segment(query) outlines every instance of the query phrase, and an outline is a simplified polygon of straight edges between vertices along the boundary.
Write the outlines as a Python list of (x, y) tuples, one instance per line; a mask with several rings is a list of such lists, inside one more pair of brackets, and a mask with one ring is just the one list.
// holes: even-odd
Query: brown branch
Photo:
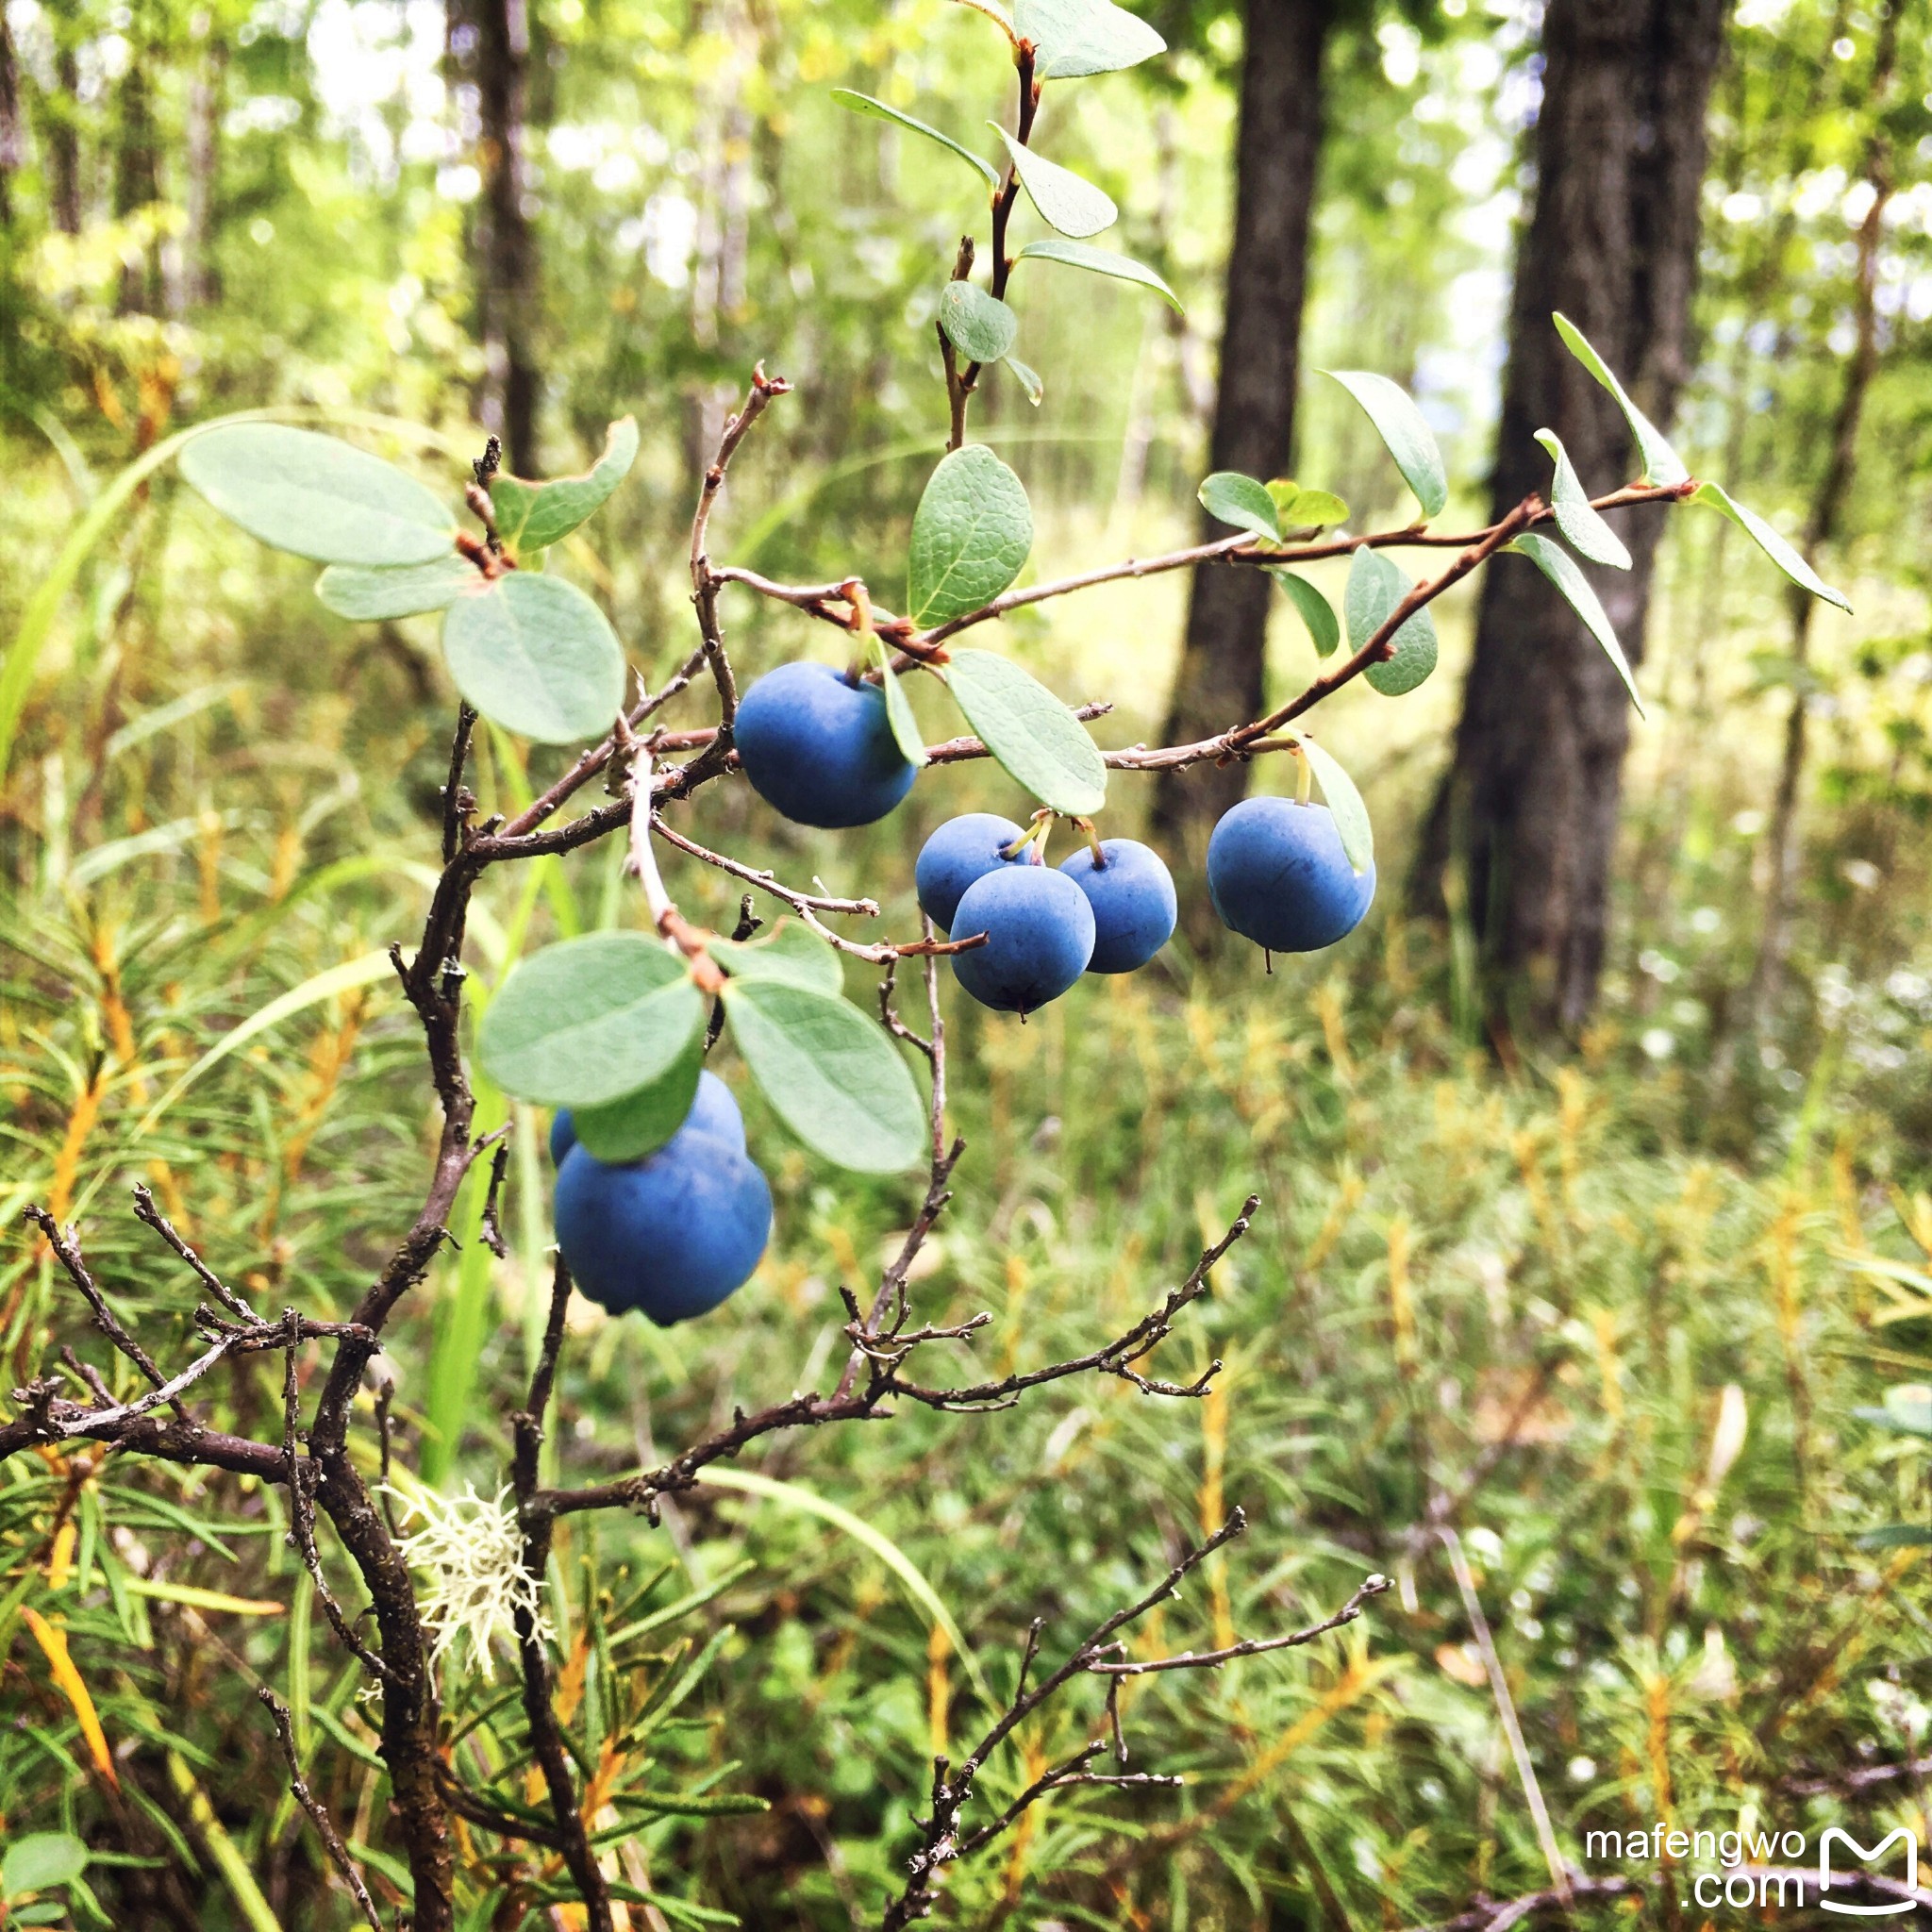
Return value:
[[(27, 1205), (24, 1210), (25, 1218), (38, 1227), (62, 1268), (90, 1307), (96, 1325), (119, 1353), (132, 1362), (157, 1391), (166, 1389), (166, 1380), (151, 1357), (120, 1323), (89, 1272), (73, 1234), (61, 1230), (52, 1214), (37, 1205)], [(171, 1399), (173, 1407), (186, 1421), (187, 1411), (177, 1399)]]
[(455, 858), (462, 843), (469, 812), (475, 808), (475, 801), (463, 785), (464, 770), (477, 713), (467, 702), (459, 704), (456, 729), (453, 736), (446, 781), (442, 793), (441, 854), (445, 865)]
[(1206, 1654), (1188, 1652), (1162, 1658), (1139, 1661), (1097, 1662), (1089, 1667), (1092, 1674), (1117, 1679), (1171, 1671), (1196, 1669), (1218, 1669), (1229, 1661), (1282, 1649), (1305, 1646), (1329, 1632), (1357, 1621), (1366, 1604), (1392, 1587), (1390, 1577), (1372, 1573), (1339, 1611), (1318, 1623), (1293, 1633), (1271, 1639), (1244, 1641)]
[[(525, 1710), (533, 1753), (548, 1789), (560, 1855), (577, 1888), (586, 1911), (589, 1932), (615, 1932), (609, 1888), (590, 1843), (555, 1706), (544, 1636), (535, 1610), (520, 1593), (514, 1611)], [(572, 1280), (560, 1255), (555, 1268), (546, 1326), (525, 1408), (511, 1417), (514, 1438), (512, 1480), (524, 1530), (522, 1563), (526, 1575), (541, 1582), (547, 1573), (554, 1524), (551, 1513), (530, 1507), (539, 1491), (541, 1448), (562, 1339)]]
[(132, 1191), (137, 1218), (155, 1230), (171, 1249), (186, 1262), (211, 1294), (244, 1323), (258, 1324), (263, 1320), (241, 1295), (226, 1286), (156, 1207), (151, 1191), (144, 1184), (137, 1184)]
[(341, 1836), (303, 1776), (289, 1710), (266, 1685), (260, 1685), (256, 1692), (272, 1716), (289, 1772), (292, 1795), (306, 1813), (374, 1932), (384, 1932), (376, 1907)]

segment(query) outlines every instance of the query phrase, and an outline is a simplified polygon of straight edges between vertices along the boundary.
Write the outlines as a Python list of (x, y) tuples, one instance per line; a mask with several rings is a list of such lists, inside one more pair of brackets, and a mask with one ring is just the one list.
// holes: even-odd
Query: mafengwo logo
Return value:
[(1886, 1920), (1932, 1906), (1918, 1886), (1919, 1843), (1911, 1829), (1900, 1825), (1867, 1847), (1841, 1826), (1827, 1827), (1819, 1838), (1814, 1857), (1803, 1831), (1672, 1829), (1659, 1823), (1647, 1830), (1585, 1832), (1585, 1858), (1618, 1860), (1629, 1866), (1675, 1866), (1699, 1908), (1759, 1916), (1781, 1907), (1802, 1909), (1808, 1906), (1846, 1918)]

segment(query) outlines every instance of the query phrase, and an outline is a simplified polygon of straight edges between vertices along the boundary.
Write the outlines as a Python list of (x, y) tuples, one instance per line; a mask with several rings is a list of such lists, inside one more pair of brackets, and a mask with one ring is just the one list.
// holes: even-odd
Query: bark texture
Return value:
[[(1286, 473), (1291, 458), (1309, 230), (1322, 135), (1324, 51), (1337, 12), (1336, 0), (1247, 0), (1237, 165), (1235, 220), (1227, 267), (1224, 328), (1210, 445), (1210, 466), (1267, 479)], [(1272, 582), (1262, 572), (1209, 567), (1195, 570), (1183, 651), (1164, 729), (1166, 742), (1187, 742), (1260, 714)], [(1238, 763), (1164, 774), (1156, 786), (1155, 821), (1198, 867), (1212, 823), (1245, 791), (1246, 767)], [(1204, 518), (1207, 535), (1223, 534), (1223, 525)]]
[[(1534, 138), (1535, 206), (1518, 258), (1491, 503), (1495, 517), (1549, 482), (1550, 462), (1532, 439), (1539, 426), (1557, 431), (1591, 491), (1608, 490), (1635, 474), (1630, 436), (1616, 405), (1562, 346), (1550, 320), (1560, 309), (1591, 339), (1653, 421), (1667, 428), (1684, 379), (1707, 147), (1706, 116), (1729, 10), (1728, 0), (1551, 0), (1543, 24), (1544, 92)], [(1631, 711), (1615, 672), (1553, 587), (1527, 561), (1504, 558), (1486, 574), (1455, 754), (1425, 830), (1417, 885), (1424, 906), (1442, 905), (1444, 867), (1455, 858), (1483, 952), (1491, 1012), (1541, 1030), (1580, 1027), (1595, 999), (1606, 942), (1609, 882)], [(1629, 657), (1639, 662), (1663, 509), (1628, 511), (1619, 525), (1635, 560), (1628, 574), (1587, 568)]]
[(485, 426), (503, 438), (508, 469), (525, 477), (540, 475), (536, 432), (541, 382), (534, 346), (538, 274), (537, 243), (528, 210), (529, 186), (525, 156), (530, 35), (526, 0), (450, 0), (449, 44), (460, 81), (474, 88), (478, 168), (482, 178), (472, 239), (476, 282), (478, 329), (486, 361), (480, 413)]

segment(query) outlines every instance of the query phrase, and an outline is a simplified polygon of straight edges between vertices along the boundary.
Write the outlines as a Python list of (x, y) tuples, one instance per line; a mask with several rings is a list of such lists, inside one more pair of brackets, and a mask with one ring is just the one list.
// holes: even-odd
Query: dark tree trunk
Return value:
[(24, 158), (20, 108), (18, 66), (4, 7), (0, 7), (0, 225), (11, 222), (13, 181)]
[(81, 197), (77, 124), (79, 77), (75, 44), (78, 29), (75, 17), (75, 0), (58, 0), (49, 10), (53, 31), (55, 81), (54, 93), (43, 97), (49, 216), (56, 230), (76, 236), (81, 226)]
[(538, 270), (537, 245), (526, 206), (529, 191), (525, 157), (527, 74), (530, 41), (526, 0), (451, 0), (451, 43), (460, 75), (476, 89), (479, 171), (483, 181), (473, 235), (477, 288), (478, 323), (486, 366), (481, 413), (486, 426), (503, 438), (508, 469), (524, 475), (538, 475), (537, 421), (541, 384), (534, 350)]
[[(1613, 488), (1635, 474), (1629, 433), (1614, 402), (1563, 348), (1550, 316), (1564, 311), (1593, 342), (1653, 420), (1667, 426), (1684, 378), (1709, 96), (1723, 45), (1729, 0), (1550, 0), (1543, 23), (1544, 92), (1534, 141), (1537, 186), (1533, 214), (1519, 251), (1491, 501), (1495, 517), (1549, 483), (1549, 462), (1532, 439), (1539, 426), (1555, 429), (1593, 493)], [(1492, 1013), (1541, 1028), (1576, 1029), (1593, 1006), (1605, 949), (1609, 879), (1630, 712), (1616, 672), (1538, 570), (1506, 558), (1486, 572), (1455, 755), (1425, 831), (1416, 886), (1424, 905), (1441, 907), (1445, 865), (1457, 861), (1484, 956)], [(1662, 509), (1627, 512), (1621, 528), (1635, 561), (1629, 573), (1589, 571), (1629, 657), (1639, 661)]]
[[(157, 64), (152, 34), (142, 33), (117, 89), (118, 120), (113, 175), (113, 214), (123, 220), (160, 200), (158, 155), (151, 92), (151, 69)], [(157, 312), (160, 306), (158, 250), (148, 245), (137, 258), (128, 258), (122, 275), (121, 306), (125, 312)], [(136, 26), (145, 25), (142, 11), (136, 9)]]
[(220, 167), (220, 125), (226, 58), (226, 40), (215, 31), (211, 15), (206, 8), (197, 10), (190, 24), (194, 66), (188, 97), (185, 157), (187, 198), (181, 286), (183, 301), (191, 308), (216, 301), (219, 291), (212, 258)]
[[(1286, 472), (1291, 457), (1308, 239), (1322, 132), (1324, 51), (1336, 10), (1335, 0), (1247, 0), (1233, 233), (1228, 263), (1219, 378), (1210, 442), (1210, 467), (1269, 479)], [(1164, 730), (1167, 742), (1190, 741), (1259, 714), (1271, 581), (1262, 572), (1207, 566), (1194, 573), (1183, 652)], [(1246, 768), (1234, 764), (1161, 774), (1155, 794), (1155, 823), (1180, 843), (1189, 860), (1198, 866), (1211, 824), (1245, 790)], [(1208, 534), (1221, 534), (1222, 526), (1208, 520)]]

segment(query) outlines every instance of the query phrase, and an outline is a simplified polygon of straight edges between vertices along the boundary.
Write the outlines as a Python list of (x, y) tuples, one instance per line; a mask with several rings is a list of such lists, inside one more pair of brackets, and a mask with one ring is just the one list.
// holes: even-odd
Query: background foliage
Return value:
[[(1673, 521), (1645, 677), (1652, 721), (1639, 735), (1607, 1004), (1574, 1061), (1498, 1064), (1478, 1038), (1459, 933), (1406, 923), (1391, 885), (1450, 719), (1454, 675), (1389, 711), (1352, 690), (1330, 741), (1364, 782), (1391, 882), (1368, 928), (1335, 956), (1259, 974), (1181, 947), (1135, 983), (1088, 982), (1024, 1029), (956, 1014), (956, 1112), (972, 1149), (923, 1284), (935, 1321), (992, 1312), (975, 1353), (990, 1365), (1074, 1354), (1175, 1281), (1253, 1187), (1258, 1231), (1168, 1345), (1172, 1373), (1230, 1372), (1199, 1408), (1146, 1403), (1125, 1383), (983, 1418), (814, 1433), (745, 1465), (766, 1484), (560, 1535), (552, 1576), (588, 1737), (616, 1736), (648, 1690), (680, 1690), (640, 1748), (683, 1788), (768, 1798), (758, 1816), (663, 1816), (642, 1825), (632, 1875), (671, 1921), (860, 1924), (908, 1844), (929, 1757), (1038, 1615), (1071, 1632), (1241, 1502), (1256, 1527), (1153, 1634), (1169, 1648), (1333, 1607), (1367, 1568), (1398, 1588), (1326, 1649), (1152, 1682), (1131, 1703), (1140, 1763), (1191, 1774), (1179, 1799), (1059, 1801), (962, 1882), (959, 1923), (1179, 1926), (1407, 1924), (1543, 1882), (1472, 1625), (1439, 1545), (1421, 1527), (1439, 1491), (1460, 1532), (1564, 1847), (1656, 1819), (1810, 1827), (1840, 1813), (1814, 1787), (1922, 1756), (1928, 1656), (1922, 1545), (1932, 1340), (1926, 322), (1932, 317), (1932, 121), (1923, 20), (1908, 9), (1890, 101), (1898, 182), (1883, 230), (1880, 362), (1833, 559), (1856, 619), (1821, 612), (1808, 662), (1795, 664), (1781, 587), (1715, 518)], [(351, 630), (309, 592), (312, 573), (225, 527), (164, 472), (130, 500), (84, 566), (34, 680), (0, 804), (0, 1346), (15, 1381), (76, 1331), (20, 1208), (82, 1219), (102, 1273), (163, 1356), (192, 1339), (180, 1274), (132, 1240), (122, 1191), (140, 1179), (264, 1308), (344, 1309), (411, 1210), (430, 1130), (408, 1012), (381, 978), (303, 1002), (278, 1024), (237, 1030), (291, 990), (364, 958), (420, 920), (451, 695), (425, 623)], [(553, 0), (534, 16), (531, 208), (544, 467), (580, 468), (635, 409), (644, 455), (564, 569), (604, 603), (654, 688), (691, 639), (679, 554), (700, 453), (751, 361), (798, 385), (739, 460), (719, 534), (729, 559), (805, 579), (861, 568), (891, 583), (919, 485), (944, 436), (930, 322), (971, 178), (939, 154), (826, 98), (847, 84), (969, 129), (1004, 101), (981, 87), (991, 27), (942, 2)], [(104, 480), (179, 424), (224, 408), (282, 403), (391, 414), (430, 426), (383, 446), (447, 471), (475, 441), (475, 101), (443, 81), (444, 12), (428, 3), (13, 0), (30, 140), (5, 232), (1, 636)], [(8, 1837), (71, 1827), (95, 1846), (75, 1924), (350, 1924), (248, 1688), (275, 1683), (293, 1708), (315, 1786), (384, 1881), (383, 1798), (356, 1676), (312, 1616), (274, 1492), (72, 1457), (0, 1467), (0, 1812)], [(1066, 96), (1057, 150), (1124, 209), (1119, 242), (1175, 284), (1187, 320), (1085, 277), (1024, 278), (1017, 293), (1039, 409), (992, 378), (986, 431), (1026, 478), (1041, 548), (1074, 568), (1191, 530), (1224, 238), (1236, 22), (1208, 8), (1168, 25), (1175, 56)], [(1341, 359), (1409, 382), (1475, 505), (1496, 382), (1535, 22), (1498, 6), (1357, 17), (1335, 42), (1308, 367)], [(1679, 448), (1796, 525), (1824, 460), (1862, 212), (1872, 20), (1854, 6), (1747, 0), (1718, 87), (1697, 365)], [(860, 1283), (911, 1207), (901, 1182), (855, 1182), (782, 1150), (783, 1131), (747, 1101), (778, 1199), (778, 1237), (758, 1280), (690, 1332), (580, 1315), (593, 1330), (563, 1389), (557, 1455), (586, 1475), (805, 1384), (839, 1342), (838, 1283)], [(514, 1110), (508, 1257), (475, 1242), (445, 1262), (392, 1348), (400, 1417), (432, 1480), (492, 1481), (525, 1369), (549, 1238), (541, 1120)], [(1073, 699), (1111, 698), (1104, 742), (1158, 729), (1181, 591), (1174, 579), (1024, 613), (1008, 646)], [(885, 825), (832, 839), (781, 828), (740, 787), (714, 796), (734, 845), (889, 901), (888, 930), (908, 929), (910, 855), (940, 818), (1013, 789), (990, 769), (936, 773)], [(1762, 841), (1785, 704), (1806, 693), (1817, 752), (1806, 797), (1792, 968), (1773, 1024), (1734, 1052), (1767, 889)], [(493, 984), (527, 945), (628, 916), (614, 857), (544, 862), (486, 886), (475, 925), (480, 977)], [(1396, 487), (1364, 423), (1312, 378), (1296, 472), (1377, 514)], [(734, 610), (742, 669), (816, 648), (801, 619)], [(931, 1588), (971, 1649), (808, 1495), (856, 1511)], [(503, 739), (481, 744), (486, 811), (552, 770)], [(62, 231), (46, 169), (66, 126), (77, 138), (78, 232)], [(996, 1770), (1010, 1790), (1094, 1720), (1073, 1711)], [(266, 1373), (238, 1371), (218, 1396), (256, 1428), (279, 1402)], [(1887, 1822), (1918, 1816), (1909, 1778), (1868, 1784), (1856, 1803)], [(673, 887), (693, 915), (729, 925), (734, 905), (710, 874)], [(1274, 639), (1275, 675), (1291, 690), (1310, 650), (1291, 613)], [(501, 1694), (458, 1657), (445, 1692), (466, 1712)], [(1451, 673), (1468, 610), (1439, 611)]]

